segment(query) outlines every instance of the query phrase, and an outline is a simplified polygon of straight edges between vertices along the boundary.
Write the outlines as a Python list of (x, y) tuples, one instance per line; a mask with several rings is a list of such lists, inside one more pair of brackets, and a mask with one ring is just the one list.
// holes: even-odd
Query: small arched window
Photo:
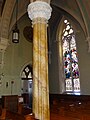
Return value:
[(32, 79), (32, 66), (28, 65), (23, 69), (21, 76), (22, 80), (28, 80)]
[(64, 72), (65, 86), (65, 90), (67, 93), (71, 92), (75, 93), (80, 92), (80, 74), (78, 64), (78, 58), (76, 44), (75, 36), (73, 28), (68, 20), (65, 19), (64, 22), (64, 27), (65, 25), (63, 32), (62, 39), (63, 55)]

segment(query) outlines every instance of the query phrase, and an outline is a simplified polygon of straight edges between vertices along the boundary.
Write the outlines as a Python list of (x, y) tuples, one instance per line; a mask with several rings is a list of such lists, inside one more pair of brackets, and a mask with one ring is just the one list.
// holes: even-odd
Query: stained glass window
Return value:
[(21, 76), (22, 80), (28, 80), (32, 79), (32, 66), (28, 65), (27, 65), (22, 72)]
[(63, 56), (64, 68), (65, 82), (65, 86), (66, 92), (80, 92), (80, 80), (79, 78), (80, 76), (78, 64), (78, 58), (77, 54), (76, 43), (75, 36), (73, 28), (68, 20), (64, 20), (65, 27), (63, 31), (62, 42), (63, 40)]

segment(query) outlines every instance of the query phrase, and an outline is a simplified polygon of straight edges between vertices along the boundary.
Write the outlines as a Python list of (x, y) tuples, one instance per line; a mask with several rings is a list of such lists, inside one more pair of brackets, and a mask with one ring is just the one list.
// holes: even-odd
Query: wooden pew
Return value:
[(75, 96), (71, 95), (73, 96), (69, 95), (51, 95), (50, 98), (51, 96), (50, 101), (50, 108), (51, 116), (51, 120), (60, 120), (58, 119), (65, 120), (63, 119), (67, 120), (69, 118), (71, 120), (75, 119), (76, 120), (90, 120), (90, 96)]
[(6, 116), (6, 109), (2, 109), (0, 117), (0, 120), (5, 120)]
[(19, 104), (18, 107), (18, 114), (22, 114), (25, 115), (33, 113), (32, 112), (32, 110), (28, 107), (24, 106), (24, 104)]
[(10, 112), (12, 111), (6, 110), (4, 107), (4, 110), (3, 108), (0, 116), (0, 120), (35, 120), (34, 117), (34, 115), (32, 114), (25, 115), (16, 113), (14, 112)]
[(30, 114), (26, 115), (20, 114), (13, 112), (7, 110), (6, 113), (6, 119), (19, 120), (34, 120), (34, 116)]
[(81, 120), (78, 118), (66, 116), (61, 116), (58, 114), (51, 113), (50, 116), (50, 120)]
[(35, 120), (34, 115), (29, 114), (24, 116), (25, 118), (25, 120)]

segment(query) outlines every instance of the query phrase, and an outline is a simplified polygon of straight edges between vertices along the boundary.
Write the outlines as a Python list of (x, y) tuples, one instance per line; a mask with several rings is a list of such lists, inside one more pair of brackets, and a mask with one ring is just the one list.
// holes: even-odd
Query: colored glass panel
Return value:
[(72, 91), (73, 90), (72, 85), (72, 80), (70, 79), (66, 79), (66, 91)]
[(64, 22), (66, 26), (66, 27), (63, 31), (63, 37), (62, 35), (63, 45), (63, 55), (64, 67), (65, 81), (66, 91), (70, 91), (79, 92), (80, 90), (80, 84), (79, 75), (80, 77), (79, 73), (78, 60), (76, 46), (76, 42), (73, 28), (72, 27), (68, 21), (69, 20), (65, 20)]

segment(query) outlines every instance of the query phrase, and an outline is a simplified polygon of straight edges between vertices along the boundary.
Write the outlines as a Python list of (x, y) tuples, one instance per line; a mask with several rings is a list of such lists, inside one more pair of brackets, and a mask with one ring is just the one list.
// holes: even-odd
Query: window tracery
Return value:
[(64, 70), (65, 86), (66, 92), (80, 92), (80, 78), (79, 80), (80, 76), (78, 64), (78, 58), (76, 44), (75, 36), (73, 28), (68, 20), (64, 20), (64, 23), (65, 27), (63, 31), (62, 40), (63, 44), (62, 42), (63, 48), (63, 58)]
[(32, 79), (32, 67), (29, 65), (27, 65), (24, 69), (21, 76), (22, 80), (28, 80)]

